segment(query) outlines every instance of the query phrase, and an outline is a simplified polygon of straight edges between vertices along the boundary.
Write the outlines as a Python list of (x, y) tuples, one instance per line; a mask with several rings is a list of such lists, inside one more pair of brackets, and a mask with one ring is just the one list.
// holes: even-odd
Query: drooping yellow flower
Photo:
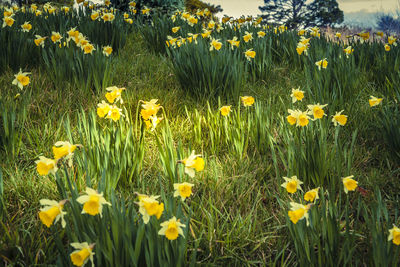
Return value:
[(9, 17), (4, 17), (3, 20), (3, 24), (2, 26), (3, 28), (7, 26), (9, 27), (13, 27), (11, 26), (13, 25), (15, 21), (11, 16)]
[(354, 175), (350, 175), (352, 176), (349, 176), (342, 178), (342, 181), (344, 186), (344, 190), (347, 195), (348, 191), (353, 191), (357, 188), (358, 184), (358, 182), (353, 179)]
[(325, 69), (327, 68), (328, 62), (326, 58), (322, 60), (316, 62), (315, 65), (318, 66), (318, 69), (321, 70), (321, 67)]
[(351, 46), (348, 46), (348, 47), (344, 49), (344, 53), (345, 52), (347, 58), (350, 57), (348, 56), (354, 52), (354, 50)]
[(158, 111), (161, 107), (160, 104), (157, 104), (158, 99), (152, 99), (149, 101), (141, 101), (143, 102), (142, 106), (141, 115), (144, 120), (148, 120), (150, 117), (151, 116), (156, 115)]
[(85, 265), (89, 260), (90, 258), (93, 267), (94, 265), (94, 257), (93, 259), (94, 254), (93, 249), (95, 245), (94, 243), (90, 245), (86, 242), (82, 242), (84, 243), (71, 243), (70, 245), (76, 250), (71, 253), (70, 256), (71, 261), (73, 265), (78, 266), (80, 267)]
[(216, 24), (213, 20), (210, 20), (208, 24), (207, 23), (207, 28), (210, 29), (214, 29)]
[(113, 50), (111, 46), (104, 46), (103, 49), (103, 54), (108, 57), (109, 56), (110, 56)]
[(77, 147), (81, 146), (82, 145), (72, 144), (67, 141), (59, 141), (55, 143), (55, 144), (52, 148), (54, 156), (55, 160), (65, 157), (68, 159), (73, 157), (73, 153)]
[(203, 170), (204, 168), (205, 163), (203, 158), (202, 158), (200, 154), (196, 155), (194, 149), (191, 154), (188, 158), (181, 160), (183, 161), (178, 161), (185, 165), (185, 173), (189, 175), (189, 176), (193, 178), (195, 175), (195, 171), (198, 172)]
[(341, 110), (343, 111), (338, 112), (337, 111), (335, 115), (333, 115), (332, 121), (334, 124), (334, 126), (337, 126), (339, 123), (339, 125), (344, 126), (347, 122), (347, 115), (340, 114), (345, 110)]
[(286, 118), (289, 124), (292, 125), (296, 124), (299, 116), (301, 112), (300, 110), (294, 110), (288, 109), (289, 114)]
[(320, 37), (320, 31), (319, 33), (320, 29), (318, 27), (314, 27), (310, 29), (310, 34), (314, 37)]
[(337, 38), (341, 38), (341, 33), (337, 32), (335, 34), (336, 39)]
[(389, 36), (388, 39), (388, 44), (391, 45), (396, 46), (397, 45), (396, 40), (398, 39), (393, 36)]
[(298, 221), (303, 219), (306, 218), (307, 226), (309, 225), (309, 217), (308, 210), (309, 210), (311, 206), (309, 205), (303, 205), (299, 203), (291, 202), (290, 201), (290, 205), (291, 207), (289, 211), (288, 210), (288, 215), (291, 221), (295, 224), (297, 224)]
[(361, 37), (364, 41), (369, 39), (370, 37), (370, 33), (368, 32), (363, 32), (356, 34)]
[(193, 26), (198, 23), (198, 19), (196, 17), (192, 16), (190, 16), (188, 20), (188, 24), (191, 26)]
[(87, 44), (83, 46), (84, 55), (85, 54), (92, 54), (93, 51), (96, 50), (92, 44), (88, 43)]
[(300, 90), (300, 87), (296, 89), (294, 88), (293, 87), (292, 92), (290, 96), (292, 97), (292, 103), (294, 103), (298, 101), (302, 101), (302, 100), (304, 97), (304, 91)]
[(171, 219), (160, 224), (161, 228), (158, 233), (159, 235), (163, 235), (169, 240), (176, 240), (178, 237), (180, 235), (184, 237), (184, 234), (182, 228), (187, 226), (183, 225), (185, 224), (180, 223), (180, 221), (176, 219), (175, 215), (174, 217), (171, 218)]
[(100, 15), (99, 12), (96, 11), (92, 12), (92, 13), (90, 17), (91, 17), (92, 21), (94, 21), (98, 18), (99, 18)]
[(144, 7), (141, 11), (143, 15), (149, 16), (150, 14), (150, 9), (146, 7)]
[(210, 30), (203, 29), (203, 33), (201, 34), (204, 39), (212, 37), (211, 36), (212, 31)]
[(319, 187), (314, 189), (313, 189), (306, 192), (304, 196), (304, 200), (311, 202), (313, 202), (320, 198), (319, 197), (318, 193), (319, 191)]
[(97, 113), (100, 118), (102, 118), (106, 116), (109, 112), (111, 110), (111, 106), (103, 100), (101, 103), (98, 103), (97, 108)]
[(254, 97), (250, 96), (244, 96), (242, 97), (241, 98), (242, 104), (245, 106), (251, 106), (253, 105), (255, 101)]
[(112, 22), (115, 18), (114, 14), (110, 13), (104, 13), (102, 17), (100, 18), (102, 18), (104, 22)]
[(22, 31), (24, 32), (28, 32), (32, 29), (32, 25), (28, 22), (30, 21), (25, 21), (24, 24), (21, 25)]
[(61, 42), (62, 37), (60, 33), (56, 32), (53, 31), (51, 37), (52, 42), (54, 43)]
[(325, 112), (324, 112), (323, 108), (327, 106), (327, 104), (323, 105), (321, 105), (318, 103), (314, 105), (307, 105), (308, 110), (309, 110), (307, 114), (309, 115), (313, 115), (313, 120), (320, 119), (325, 115), (326, 116)]
[(370, 96), (369, 103), (370, 107), (376, 106), (380, 104), (383, 99), (384, 98), (377, 98), (373, 96)]
[(183, 183), (174, 183), (174, 188), (175, 192), (174, 193), (174, 197), (178, 197), (179, 196), (181, 197), (183, 201), (187, 198), (191, 196), (192, 192), (192, 187), (195, 185), (190, 183), (185, 182)]
[(297, 46), (296, 50), (299, 56), (300, 55), (303, 53), (305, 53), (307, 56), (307, 52), (309, 45), (310, 44), (305, 44), (301, 42), (299, 42)]
[(38, 10), (35, 12), (35, 16), (41, 16), (42, 15), (42, 11)]
[(256, 54), (256, 52), (252, 49), (248, 49), (248, 50), (244, 52), (245, 56), (248, 61), (251, 61), (252, 58), (255, 58)]
[(63, 200), (59, 202), (52, 200), (45, 199), (41, 199), (40, 201), (40, 205), (45, 206), (40, 209), (39, 216), (39, 218), (44, 225), (49, 228), (53, 223), (57, 223), (61, 218), (61, 223), (63, 228), (65, 228), (66, 224), (65, 220), (64, 219), (64, 215), (67, 213), (62, 210), (64, 205), (67, 201), (68, 200)]
[(231, 19), (231, 17), (225, 16), (222, 18), (222, 23), (225, 24)]
[(220, 108), (220, 112), (222, 116), (228, 116), (231, 111), (231, 106), (224, 106)]
[(298, 32), (299, 37), (300, 36), (303, 36), (305, 34), (305, 30), (304, 29), (300, 29)]
[(79, 32), (75, 27), (73, 28), (72, 28), (68, 31), (67, 32), (69, 38), (67, 39), (78, 38), (79, 36)]
[(149, 221), (151, 216), (156, 216), (157, 219), (161, 219), (160, 218), (164, 210), (164, 204), (159, 202), (157, 199), (160, 196), (149, 196), (141, 194), (138, 194), (139, 202), (135, 203), (139, 205), (139, 212), (142, 216), (143, 221), (146, 225)]
[(229, 40), (226, 41), (231, 45), (231, 49), (233, 50), (235, 46), (238, 47), (239, 47), (240, 42), (236, 36), (234, 36), (233, 39)]
[(130, 24), (133, 24), (133, 20), (129, 18), (127, 19), (124, 20), (124, 21)]
[(50, 173), (54, 175), (58, 169), (57, 166), (57, 160), (50, 159), (42, 156), (39, 157), (39, 160), (35, 161), (36, 165), (37, 163), (37, 172), (41, 175), (47, 175)]
[(179, 26), (174, 27), (172, 28), (172, 32), (175, 33), (179, 31), (181, 27)]
[(221, 49), (222, 45), (222, 43), (218, 40), (220, 39), (216, 39), (212, 38), (211, 41), (210, 45), (210, 49), (208, 50), (213, 51), (214, 49), (218, 51), (219, 50)]
[(300, 185), (304, 183), (299, 180), (298, 180), (297, 176), (292, 176), (291, 178), (285, 177), (282, 178), (286, 181), (280, 185), (286, 189), (288, 193), (293, 194), (298, 190), (302, 190)]
[(88, 214), (94, 216), (98, 214), (102, 217), (102, 213), (103, 205), (107, 205), (111, 206), (111, 203), (107, 202), (103, 196), (103, 193), (99, 193), (96, 191), (88, 187), (86, 187), (86, 191), (85, 189), (86, 194), (81, 196), (76, 199), (77, 202), (83, 205), (82, 214)]
[(252, 33), (250, 33), (246, 31), (245, 32), (245, 36), (244, 34), (243, 39), (246, 43), (252, 40), (253, 40), (253, 36)]
[(379, 32), (374, 33), (381, 38), (383, 38), (384, 34), (382, 31), (377, 31)]
[(392, 240), (393, 244), (398, 245), (400, 245), (400, 229), (395, 225), (393, 225), (393, 228), (389, 230), (388, 242)]
[(388, 44), (385, 44), (384, 46), (386, 52), (387, 50), (387, 52), (391, 50), (390, 45)]
[(26, 86), (30, 83), (30, 79), (27, 75), (31, 74), (28, 72), (22, 72), (21, 68), (20, 70), (17, 74), (13, 75), (15, 76), (15, 78), (12, 82), (13, 85), (16, 85), (22, 90), (24, 86)]

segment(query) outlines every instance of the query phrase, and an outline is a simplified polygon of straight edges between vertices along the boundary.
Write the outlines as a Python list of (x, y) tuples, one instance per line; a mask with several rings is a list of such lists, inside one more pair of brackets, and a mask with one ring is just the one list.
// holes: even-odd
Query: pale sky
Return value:
[[(340, 9), (347, 13), (357, 12), (361, 11), (368, 12), (391, 12), (395, 11), (398, 7), (399, 0), (338, 0), (339, 6)], [(264, 4), (264, 0), (202, 0), (205, 2), (212, 4), (219, 5), (223, 8), (223, 12), (217, 15), (221, 16), (225, 14), (235, 17), (239, 17), (242, 15), (256, 15), (261, 14), (258, 7)]]

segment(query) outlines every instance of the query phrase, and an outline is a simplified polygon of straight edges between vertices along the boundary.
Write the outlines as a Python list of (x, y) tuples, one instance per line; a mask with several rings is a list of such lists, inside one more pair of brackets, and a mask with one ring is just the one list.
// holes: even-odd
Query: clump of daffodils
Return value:
[(150, 130), (154, 131), (159, 122), (163, 119), (158, 117), (157, 116), (158, 111), (163, 107), (158, 104), (157, 105), (158, 99), (152, 99), (149, 101), (142, 101), (141, 99), (142, 104), (142, 108), (140, 112), (141, 116), (143, 119), (145, 123), (147, 129), (152, 129)]
[(105, 95), (106, 98), (109, 103), (107, 103), (103, 100), (101, 103), (97, 104), (97, 115), (101, 118), (106, 118), (116, 122), (120, 120), (120, 118), (125, 116), (122, 111), (123, 110), (114, 104), (118, 102), (123, 105), (122, 93), (125, 88), (119, 88), (115, 86), (113, 86), (111, 87), (106, 88), (107, 92)]
[(250, 96), (244, 96), (242, 97), (241, 98), (242, 104), (246, 107), (248, 107), (253, 105), (255, 101), (254, 97)]

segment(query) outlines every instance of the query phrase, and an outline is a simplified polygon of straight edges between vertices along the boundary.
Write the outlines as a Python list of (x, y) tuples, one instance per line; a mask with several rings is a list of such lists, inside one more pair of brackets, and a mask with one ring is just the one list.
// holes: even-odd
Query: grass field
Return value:
[[(96, 266), (183, 266), (190, 265), (225, 266), (397, 266), (399, 262), (400, 231), (398, 227), (400, 132), (399, 49), (391, 34), (365, 33), (328, 41), (317, 29), (300, 32), (260, 24), (258, 20), (218, 22), (213, 26), (211, 18), (206, 14), (173, 13), (168, 15), (150, 9), (150, 17), (143, 13), (146, 7), (136, 7), (125, 14), (133, 20), (131, 24), (122, 12), (98, 9), (99, 18), (91, 18), (97, 8), (82, 7), (78, 10), (49, 12), (50, 6), (40, 16), (33, 11), (14, 10), (12, 16), (0, 15), (5, 24), (7, 17), (15, 19), (12, 26), (5, 25), (0, 33), (0, 138), (0, 263), (7, 266), (56, 265), (64, 266), (93, 261)], [(29, 83), (19, 87), (12, 83), (20, 70), (28, 73)], [(43, 47), (34, 44), (35, 35), (48, 36)], [(67, 32), (74, 26), (85, 38), (76, 39)], [(90, 195), (82, 202), (89, 186), (104, 195)], [(26, 20), (32, 24), (32, 31), (22, 32), (20, 27)], [(168, 229), (162, 233), (163, 224), (175, 216), (182, 223), (165, 224)], [(40, 212), (41, 207), (51, 217), (48, 228)], [(177, 183), (192, 183), (191, 189), (176, 190)], [(63, 36), (59, 43), (50, 39), (57, 31)], [(114, 49), (107, 57), (102, 48), (109, 45)], [(235, 35), (241, 43), (238, 47), (229, 42)], [(46, 211), (43, 199), (55, 200)], [(115, 18), (105, 23), (104, 14), (114, 14)], [(90, 54), (88, 45), (79, 42), (84, 39), (95, 48)], [(59, 140), (71, 143), (55, 145)], [(50, 215), (51, 206), (58, 208)], [(41, 156), (49, 158), (38, 163)]]

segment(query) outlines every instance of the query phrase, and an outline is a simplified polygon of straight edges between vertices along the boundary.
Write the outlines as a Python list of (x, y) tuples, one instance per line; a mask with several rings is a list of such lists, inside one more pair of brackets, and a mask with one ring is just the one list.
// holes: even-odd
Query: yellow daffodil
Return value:
[(88, 187), (86, 187), (86, 191), (85, 189), (86, 194), (81, 196), (76, 199), (77, 202), (83, 205), (82, 214), (88, 214), (94, 216), (98, 214), (102, 217), (102, 213), (103, 205), (107, 205), (111, 206), (111, 203), (107, 202), (103, 196), (103, 193), (99, 193), (96, 191)]
[(69, 38), (68, 39), (74, 38), (78, 38), (79, 36), (79, 31), (76, 30), (76, 28), (72, 28), (68, 31), (67, 32)]
[(336, 39), (337, 38), (341, 38), (341, 33), (337, 32), (335, 34)]
[(309, 46), (309, 44), (305, 44), (301, 42), (299, 42), (297, 47), (296, 50), (299, 56), (300, 55), (303, 53), (307, 55), (307, 50)]
[(242, 99), (241, 100), (244, 106), (251, 106), (253, 105), (255, 101), (254, 97), (250, 96), (244, 96), (240, 98)]
[(70, 254), (70, 258), (73, 265), (81, 267), (83, 266), (90, 260), (92, 264), (92, 267), (94, 267), (94, 259), (93, 257), (95, 253), (93, 251), (95, 244), (93, 244), (89, 245), (86, 241), (82, 243), (73, 243), (69, 244), (76, 250)]
[(125, 117), (124, 116), (122, 113), (122, 109), (118, 108), (118, 107), (114, 105), (112, 106), (111, 106), (106, 118), (113, 120), (115, 122), (119, 120), (120, 120), (121, 116)]
[(297, 224), (298, 221), (303, 219), (306, 218), (307, 226), (309, 225), (309, 217), (308, 210), (309, 210), (311, 206), (309, 205), (303, 205), (298, 203), (292, 202), (290, 202), (290, 206), (291, 206), (290, 210), (288, 211), (288, 215), (291, 221), (295, 224)]
[(94, 21), (98, 18), (99, 18), (100, 14), (99, 12), (95, 11), (93, 12), (92, 12), (91, 16), (90, 16), (93, 22)]
[(205, 163), (203, 158), (202, 158), (200, 154), (196, 155), (195, 156), (195, 151), (193, 150), (190, 156), (187, 158), (181, 161), (178, 161), (185, 165), (185, 173), (189, 175), (189, 176), (193, 178), (195, 175), (195, 171), (198, 172), (203, 170), (204, 168)]
[(368, 32), (364, 32), (356, 34), (361, 37), (364, 41), (368, 40), (370, 37), (370, 33)]
[(292, 125), (296, 124), (299, 116), (301, 112), (302, 111), (296, 110), (294, 110), (288, 109), (289, 114), (286, 118), (289, 124)]
[(350, 57), (348, 56), (354, 52), (354, 50), (351, 46), (348, 46), (348, 47), (344, 49), (344, 53), (345, 52), (347, 58)]
[(65, 14), (69, 12), (70, 10), (70, 8), (66, 6), (64, 6), (61, 8), (62, 12), (63, 10)]
[(386, 52), (387, 50), (387, 52), (391, 50), (390, 45), (388, 44), (385, 44), (384, 46)]
[(212, 37), (211, 36), (212, 31), (210, 30), (203, 29), (203, 33), (201, 34), (204, 39)]
[(233, 50), (235, 46), (238, 47), (239, 47), (240, 42), (236, 36), (234, 36), (233, 39), (229, 40), (226, 41), (231, 45), (231, 49)]
[(192, 192), (192, 187), (195, 185), (190, 183), (185, 182), (183, 183), (175, 183), (173, 184), (175, 192), (174, 193), (174, 197), (178, 197), (179, 196), (181, 197), (183, 201), (187, 198), (191, 196)]
[(129, 18), (127, 19), (124, 20), (124, 21), (130, 24), (133, 24), (133, 20)]
[(174, 217), (171, 218), (171, 219), (160, 224), (161, 228), (158, 233), (159, 235), (163, 235), (169, 240), (176, 240), (178, 237), (180, 235), (184, 237), (184, 234), (182, 228), (186, 227), (184, 224), (180, 223), (180, 221), (176, 219), (175, 215)]
[(308, 110), (309, 110), (307, 114), (309, 115), (313, 115), (313, 120), (320, 119), (325, 115), (326, 116), (325, 112), (324, 112), (323, 108), (327, 106), (327, 104), (323, 105), (321, 105), (318, 103), (315, 105), (307, 105)]
[(172, 29), (173, 34), (174, 33), (178, 32), (181, 27), (179, 26), (174, 27)]
[(113, 87), (108, 87), (106, 88), (107, 92), (105, 95), (105, 96), (109, 103), (111, 103), (118, 102), (118, 100), (121, 104), (123, 103), (122, 96), (122, 91), (126, 89), (127, 88), (119, 88), (116, 86), (111, 86)]
[(259, 38), (262, 38), (267, 34), (263, 31), (259, 31), (258, 30), (257, 35)]
[(347, 122), (347, 115), (340, 114), (345, 110), (341, 110), (343, 111), (338, 112), (337, 111), (335, 115), (333, 115), (332, 121), (334, 124), (334, 126), (337, 126), (339, 123), (339, 125), (344, 126)]
[(96, 50), (92, 44), (89, 43), (83, 46), (84, 55), (85, 54), (92, 54), (93, 51)]
[(10, 8), (4, 8), (3, 16), (6, 17), (10, 17), (14, 15), (14, 13), (12, 9)]
[(377, 98), (373, 96), (370, 96), (369, 103), (370, 107), (376, 106), (380, 104), (383, 99), (384, 98)]
[(214, 29), (216, 24), (215, 23), (213, 20), (210, 20), (207, 25), (207, 28), (210, 29)]
[(40, 155), (39, 160), (35, 161), (35, 162), (37, 165), (36, 169), (39, 174), (45, 176), (43, 175), (47, 175), (50, 173), (54, 175), (58, 169), (57, 166), (57, 160), (51, 159), (41, 156)]
[(188, 19), (188, 24), (191, 26), (193, 26), (198, 23), (198, 19), (196, 17), (192, 16), (191, 15)]
[(309, 123), (309, 119), (310, 119), (308, 115), (307, 116), (307, 112), (298, 111), (298, 115), (296, 123), (296, 126), (300, 126), (303, 127), (308, 125)]
[(245, 32), (245, 36), (244, 34), (243, 39), (246, 43), (252, 40), (253, 40), (253, 36), (252, 33), (250, 33), (246, 31)]
[(395, 225), (393, 225), (393, 228), (389, 230), (388, 242), (392, 240), (393, 244), (398, 245), (400, 245), (400, 229)]
[(60, 42), (62, 38), (61, 34), (57, 32), (54, 32), (53, 30), (51, 37), (52, 42), (55, 43)]
[(108, 57), (109, 56), (110, 56), (113, 50), (111, 46), (104, 46), (103, 49), (103, 54)]
[(210, 49), (208, 50), (213, 51), (214, 49), (218, 51), (219, 50), (221, 49), (222, 45), (221, 41), (220, 43), (219, 40), (220, 39), (216, 39), (212, 38), (211, 40)]
[(305, 34), (305, 30), (303, 29), (302, 29), (298, 31), (298, 35), (301, 36), (303, 36)]
[(327, 68), (328, 62), (326, 58), (322, 60), (316, 62), (315, 65), (318, 66), (318, 69), (321, 70), (321, 67), (325, 69)]
[(22, 72), (21, 68), (20, 70), (17, 74), (13, 75), (15, 76), (15, 78), (12, 82), (12, 84), (17, 86), (22, 90), (25, 86), (29, 85), (30, 81), (30, 79), (27, 75), (31, 74), (28, 72)]
[(61, 158), (64, 158), (69, 161), (69, 163), (68, 161), (70, 168), (72, 165), (72, 161), (73, 153), (77, 147), (81, 147), (81, 145), (79, 144), (70, 144), (69, 142), (65, 141), (59, 141), (55, 143), (55, 144), (52, 148), (55, 160), (57, 160)]
[(64, 205), (67, 201), (68, 200), (63, 200), (59, 202), (52, 200), (45, 199), (41, 199), (40, 201), (40, 205), (45, 206), (40, 209), (39, 216), (39, 218), (44, 225), (49, 228), (53, 223), (57, 223), (61, 218), (61, 223), (63, 228), (65, 228), (66, 224), (65, 220), (64, 219), (64, 215), (67, 213), (62, 210)]
[(252, 58), (255, 58), (256, 54), (256, 52), (252, 49), (248, 49), (248, 50), (244, 52), (245, 56), (248, 61), (251, 61)]
[(379, 32), (374, 33), (381, 38), (383, 38), (384, 34), (382, 31), (377, 31)]
[(310, 32), (311, 36), (316, 37), (320, 37), (320, 31), (319, 33), (320, 29), (318, 27), (315, 27), (311, 28)]
[(358, 184), (358, 182), (353, 179), (354, 175), (350, 175), (352, 176), (349, 176), (342, 178), (342, 181), (344, 186), (344, 190), (347, 195), (348, 191), (353, 191), (357, 188)]
[(109, 112), (111, 110), (111, 106), (103, 100), (102, 102), (97, 105), (97, 113), (100, 118), (102, 118), (106, 116)]
[(319, 190), (319, 187), (308, 191), (304, 194), (304, 200), (305, 200), (309, 202), (314, 202), (319, 199), (319, 193), (318, 195)]
[(143, 221), (146, 225), (149, 221), (151, 216), (155, 215), (157, 219), (161, 219), (160, 218), (164, 210), (164, 204), (157, 201), (157, 198), (159, 198), (159, 196), (150, 196), (139, 194), (138, 193), (139, 203), (135, 203), (139, 205), (139, 212), (142, 216)]
[(35, 12), (35, 16), (41, 16), (42, 15), (42, 11), (38, 10)]
[(222, 116), (228, 116), (231, 111), (231, 106), (224, 106), (220, 108), (220, 112)]
[(22, 31), (24, 32), (28, 32), (32, 29), (32, 25), (28, 22), (30, 21), (25, 21), (27, 22), (23, 22), (25, 23), (21, 25)]
[(105, 0), (104, 3), (107, 7), (111, 4), (111, 1), (109, 0)]
[(294, 103), (298, 101), (302, 101), (302, 100), (304, 97), (304, 91), (300, 90), (300, 88), (295, 89), (294, 87), (292, 90), (292, 92), (290, 96), (292, 97), (292, 103)]
[(102, 18), (104, 22), (112, 22), (115, 18), (114, 14), (110, 13), (104, 13), (102, 17), (100, 18)]
[(222, 23), (225, 24), (231, 19), (231, 17), (225, 16), (222, 18)]
[(143, 15), (149, 16), (150, 14), (150, 9), (146, 7), (144, 7), (141, 11)]
[(3, 28), (7, 26), (9, 27), (13, 27), (11, 26), (13, 25), (15, 21), (11, 16), (9, 17), (4, 17), (3, 20), (3, 24), (2, 26)]
[(280, 185), (286, 189), (288, 193), (293, 194), (298, 190), (302, 190), (300, 185), (304, 183), (299, 180), (298, 180), (297, 176), (292, 176), (291, 178), (285, 177), (282, 178), (286, 181)]
[(156, 115), (158, 111), (161, 107), (159, 104), (157, 104), (158, 99), (152, 99), (149, 101), (141, 101), (143, 102), (142, 106), (141, 115), (144, 120), (148, 120), (150, 117), (151, 116)]
[(393, 36), (389, 36), (388, 39), (388, 44), (391, 45), (396, 46), (397, 45), (396, 40), (398, 39)]
[(146, 129), (151, 129), (149, 130), (154, 131), (159, 123), (164, 119), (161, 117), (157, 117), (157, 115), (153, 115), (151, 116), (150, 116), (148, 120), (144, 120), (146, 127)]
[(130, 3), (129, 1), (129, 6), (132, 7), (136, 7), (136, 2), (132, 1)]

